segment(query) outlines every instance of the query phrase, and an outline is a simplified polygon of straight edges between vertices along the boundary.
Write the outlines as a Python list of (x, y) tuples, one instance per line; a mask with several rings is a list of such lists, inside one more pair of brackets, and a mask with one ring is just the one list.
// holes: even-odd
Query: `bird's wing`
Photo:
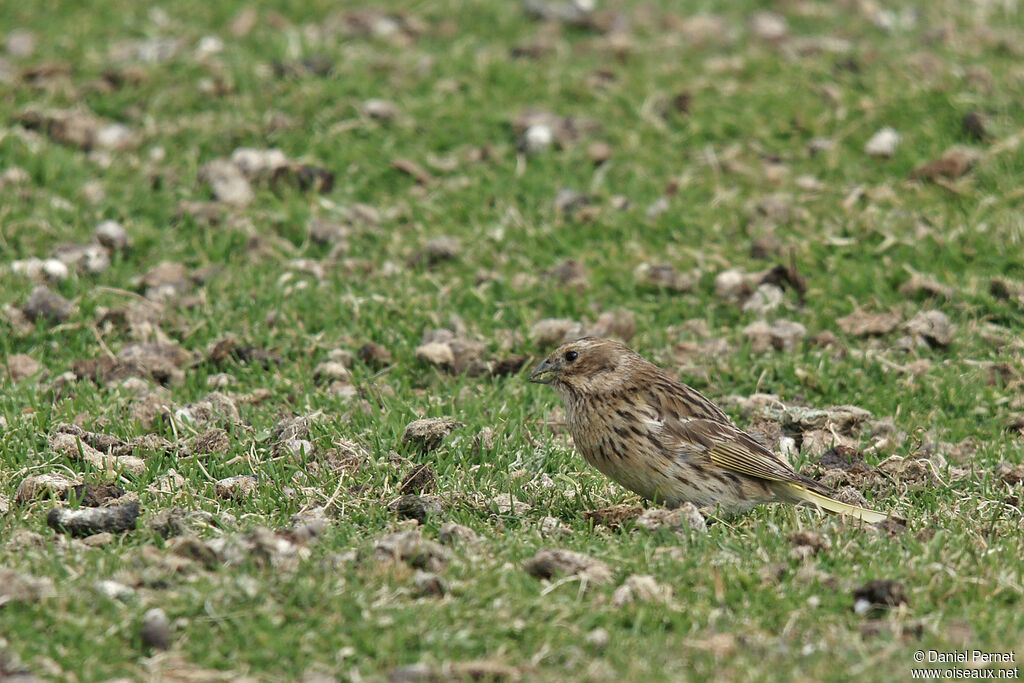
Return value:
[(665, 420), (662, 433), (667, 447), (676, 453), (688, 453), (692, 457), (705, 458), (712, 464), (727, 470), (769, 481), (792, 482), (798, 480), (799, 476), (788, 463), (756, 441), (753, 437), (732, 425), (705, 419), (670, 419)]

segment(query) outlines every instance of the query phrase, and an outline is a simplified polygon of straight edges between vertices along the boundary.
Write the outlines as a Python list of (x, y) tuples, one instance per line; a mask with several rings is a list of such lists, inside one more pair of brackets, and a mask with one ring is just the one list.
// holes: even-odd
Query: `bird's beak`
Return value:
[(551, 363), (547, 360), (544, 360), (532, 371), (529, 377), (529, 382), (547, 384), (553, 381), (555, 377), (555, 373)]

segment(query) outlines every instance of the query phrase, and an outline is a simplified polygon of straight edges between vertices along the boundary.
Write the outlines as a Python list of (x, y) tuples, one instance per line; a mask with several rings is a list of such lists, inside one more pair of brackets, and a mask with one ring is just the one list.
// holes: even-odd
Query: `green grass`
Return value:
[[(381, 11), (414, 16), (423, 30), (405, 43), (345, 31), (346, 4), (319, 2), (258, 6), (252, 31), (235, 37), (229, 27), (245, 4), (177, 1), (158, 11), (137, 5), (0, 2), (5, 28), (32, 30), (39, 42), (31, 57), (5, 56), (12, 78), (0, 96), (0, 172), (19, 166), (30, 180), (0, 187), (0, 261), (47, 256), (58, 243), (87, 241), (101, 219), (117, 219), (134, 242), (100, 275), (76, 274), (54, 288), (79, 307), (67, 323), (22, 334), (0, 319), (0, 355), (30, 354), (50, 375), (18, 382), (0, 378), (0, 493), (11, 505), (0, 521), (0, 566), (56, 581), (54, 598), (0, 605), (0, 633), (28, 670), (54, 678), (143, 678), (176, 665), (279, 680), (319, 671), (345, 679), (379, 679), (398, 666), (489, 659), (531, 680), (886, 679), (908, 676), (915, 650), (1020, 651), (1024, 636), (1020, 492), (994, 476), (998, 462), (1022, 463), (1023, 441), (1003, 426), (1022, 410), (1024, 307), (990, 295), (992, 276), (1024, 281), (1020, 203), (1024, 156), (1009, 141), (1021, 133), (1023, 18), (1013, 5), (942, 2), (913, 9), (913, 26), (884, 30), (854, 4), (783, 3), (791, 38), (828, 36), (849, 41), (849, 53), (792, 53), (754, 38), (748, 24), (760, 3), (626, 3), (629, 50), (620, 58), (600, 32), (532, 22), (517, 3), (388, 2)], [(518, 377), (450, 376), (416, 360), (421, 335), (457, 315), (494, 358), (548, 352), (529, 339), (531, 325), (548, 317), (590, 318), (621, 306), (635, 313), (638, 331), (630, 345), (716, 399), (765, 391), (806, 406), (859, 405), (907, 432), (953, 444), (974, 440), (967, 476), (930, 489), (892, 483), (866, 491), (873, 505), (909, 519), (908, 531), (892, 538), (799, 509), (765, 508), (711, 524), (707, 535), (593, 526), (585, 511), (634, 499), (591, 468), (543, 424), (558, 398)], [(227, 371), (234, 397), (266, 389), (267, 399), (240, 404), (243, 425), (229, 425), (230, 451), (200, 459), (153, 453), (143, 475), (118, 478), (143, 504), (141, 528), (97, 549), (58, 538), (44, 524), (53, 501), (13, 502), (25, 475), (59, 470), (98, 483), (106, 474), (50, 451), (47, 439), (61, 421), (116, 435), (191, 436), (189, 428), (158, 419), (150, 429), (130, 419), (131, 392), (83, 380), (56, 397), (49, 383), (79, 359), (99, 357), (132, 341), (125, 329), (93, 330), (101, 308), (130, 306), (144, 290), (133, 279), (163, 261), (220, 268), (208, 282), (169, 304), (158, 324), (171, 341), (199, 353), (226, 334), (282, 355), (280, 366), (197, 363), (167, 391), (176, 407), (208, 395), (207, 377)], [(337, 489), (339, 514), (296, 566), (281, 570), (253, 559), (236, 566), (167, 568), (168, 544), (143, 523), (168, 506), (209, 511), (223, 526), (193, 529), (203, 539), (288, 526), (291, 515), (327, 501)], [(442, 572), (451, 592), (441, 599), (417, 596), (411, 568), (377, 563), (374, 542), (403, 524), (387, 506), (413, 461), (430, 463), (447, 510), (421, 527), (429, 539), (448, 521), (473, 528), (481, 543), (456, 546)], [(255, 201), (210, 227), (178, 211), (180, 202), (211, 198), (196, 174), (203, 164), (243, 146), (279, 150), (336, 174), (328, 195), (257, 185)], [(791, 260), (809, 283), (805, 304), (791, 291), (771, 317), (800, 321), (810, 333), (795, 351), (754, 353), (741, 330), (757, 317), (714, 295), (714, 276), (729, 267), (755, 271)], [(103, 159), (21, 128), (16, 119), (28, 106), (83, 109), (136, 130), (140, 144)], [(958, 327), (950, 348), (896, 350), (897, 332), (877, 340), (845, 336), (834, 321), (858, 307), (903, 315), (939, 307)], [(531, 108), (598, 121), (602, 129), (567, 147), (517, 160), (513, 118)], [(383, 374), (355, 362), (352, 383), (386, 388), (379, 401), (338, 397), (311, 377), (331, 349), (355, 350), (370, 340), (388, 347), (396, 364)], [(567, 547), (606, 561), (614, 573), (609, 585), (545, 584), (524, 572), (523, 562), (545, 547)], [(310, 218), (336, 219), (355, 202), (377, 207), (381, 223), (350, 225), (349, 251), (329, 261), (330, 247), (309, 240)], [(402, 448), (401, 431), (412, 418), (448, 415), (466, 424), (437, 451), (421, 457)], [(269, 434), (280, 417), (323, 411), (309, 438), (318, 450), (302, 459), (275, 456)], [(875, 577), (903, 582), (910, 604), (868, 618), (854, 613), (851, 590)], [(943, 186), (907, 176), (954, 145), (970, 145), (983, 155), (968, 174)], [(646, 260), (704, 273), (691, 294), (650, 290), (634, 281), (634, 268)], [(673, 346), (696, 338), (683, 323), (700, 319), (729, 350), (699, 359), (706, 376), (675, 364)], [(612, 604), (613, 591), (630, 574), (651, 574), (675, 594), (671, 603)], [(180, 50), (163, 62), (113, 61), (111, 47), (156, 37), (181, 39)], [(142, 614), (159, 606), (172, 618), (172, 651), (153, 657), (138, 636)], [(235, 503), (215, 496), (213, 480), (253, 472), (261, 477), (255, 496)], [(432, 266), (412, 262), (425, 240), (443, 235), (462, 240), (457, 258)], [(358, 468), (336, 473), (320, 462), (340, 438), (367, 451)], [(910, 268), (954, 288), (953, 298), (901, 295)], [(833, 543), (808, 561), (793, 559), (788, 534), (817, 529)], [(572, 292), (543, 273), (570, 257), (584, 263), (589, 286)], [(591, 194), (593, 216), (561, 215), (552, 206), (561, 187)], [(868, 158), (863, 144), (885, 125), (904, 138), (891, 159)], [(712, 10), (731, 30), (702, 38), (686, 35), (680, 21)], [(36, 283), (3, 270), (0, 303), (21, 306)], [(395, 122), (374, 122), (359, 113), (368, 98), (392, 99), (401, 111)], [(394, 158), (414, 159), (436, 178), (425, 189), (392, 167)], [(777, 260), (754, 259), (750, 243), (772, 230), (783, 249)], [(991, 138), (973, 142), (960, 124), (970, 110), (986, 114)], [(136, 588), (125, 602), (104, 598), (92, 586), (111, 577)], [(502, 513), (480, 501), (507, 492), (532, 507), (522, 514)], [(171, 468), (185, 478), (177, 497), (149, 490)], [(223, 38), (223, 52), (198, 60), (193, 48), (207, 34)], [(612, 145), (611, 161), (596, 170), (586, 148), (597, 139)], [(19, 75), (42, 65), (62, 65), (67, 73), (33, 83)], [(789, 217), (773, 222), (756, 208), (772, 196), (788, 207)], [(1007, 363), (1019, 374), (1006, 383), (989, 383), (986, 364)], [(511, 57), (511, 48), (541, 41), (552, 49), (538, 59)], [(657, 111), (682, 90), (692, 94), (690, 113)], [(325, 77), (295, 67), (304, 57), (324, 57), (332, 69)], [(291, 265), (299, 258), (322, 262), (322, 280)], [(667, 211), (651, 219), (645, 212), (673, 184)], [(918, 359), (931, 362), (920, 377), (891, 370)], [(562, 520), (567, 536), (542, 535), (544, 517)], [(823, 330), (837, 334), (838, 346), (818, 347), (808, 339)], [(913, 454), (915, 438), (868, 461)], [(91, 204), (82, 193), (85, 183), (99, 183), (106, 196)], [(118, 88), (100, 85), (111, 70), (129, 73)], [(611, 636), (603, 649), (584, 638), (599, 627)], [(807, 144), (825, 136), (835, 148), (811, 155)], [(799, 189), (804, 174), (822, 181), (818, 192)], [(23, 548), (26, 530), (42, 534), (42, 544)], [(476, 440), (483, 428), (493, 429), (493, 448)], [(295, 74), (276, 76), (274, 64), (294, 65)], [(476, 284), (483, 269), (500, 279)]]

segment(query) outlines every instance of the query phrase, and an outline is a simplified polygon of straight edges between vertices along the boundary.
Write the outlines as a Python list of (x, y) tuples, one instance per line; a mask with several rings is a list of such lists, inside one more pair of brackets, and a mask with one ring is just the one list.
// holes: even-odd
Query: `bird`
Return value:
[(603, 338), (585, 337), (560, 345), (529, 374), (529, 382), (551, 385), (565, 405), (567, 426), (576, 448), (588, 463), (608, 477), (646, 499), (674, 508), (688, 502), (700, 507), (715, 507), (726, 513), (739, 513), (757, 504), (777, 502), (816, 507), (827, 512), (849, 516), (871, 524), (886, 520), (886, 514), (835, 500), (836, 491), (796, 471), (787, 461), (734, 424), (727, 415), (705, 395), (669, 376), (665, 371), (618, 341)]

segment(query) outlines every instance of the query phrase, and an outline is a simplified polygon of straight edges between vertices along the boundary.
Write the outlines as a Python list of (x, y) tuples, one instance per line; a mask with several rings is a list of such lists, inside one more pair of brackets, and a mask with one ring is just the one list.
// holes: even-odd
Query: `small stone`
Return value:
[(256, 475), (239, 475), (236, 476), (224, 478), (216, 482), (215, 487), (215, 491), (217, 496), (224, 499), (236, 501), (240, 500), (254, 493), (257, 490), (258, 482)]
[(66, 322), (74, 310), (74, 305), (68, 300), (43, 285), (40, 285), (34, 288), (28, 300), (21, 309), (25, 316), (31, 321), (42, 319), (52, 324)]
[(551, 579), (564, 574), (575, 575), (595, 583), (605, 583), (611, 580), (611, 571), (608, 565), (604, 562), (574, 551), (559, 549), (546, 549), (540, 551), (523, 565), (528, 574), (538, 579)]
[(130, 239), (128, 234), (124, 227), (118, 222), (111, 220), (107, 220), (100, 223), (96, 228), (94, 232), (95, 239), (103, 246), (114, 251), (122, 251), (126, 249), (130, 246)]
[(464, 424), (448, 417), (441, 418), (427, 418), (413, 421), (405, 427), (402, 437), (402, 443), (414, 446), (424, 453), (437, 449), (441, 444), (444, 438), (448, 436), (451, 432), (464, 426)]
[(9, 377), (16, 384), (37, 374), (41, 370), (41, 365), (32, 357), (25, 354), (13, 354), (7, 358), (6, 366)]
[(865, 153), (871, 156), (888, 158), (893, 156), (901, 138), (900, 134), (891, 127), (885, 127), (877, 132), (868, 141), (865, 146)]
[(167, 650), (171, 644), (170, 622), (164, 610), (157, 608), (153, 608), (144, 613), (140, 633), (143, 645), (149, 648), (160, 650)]

